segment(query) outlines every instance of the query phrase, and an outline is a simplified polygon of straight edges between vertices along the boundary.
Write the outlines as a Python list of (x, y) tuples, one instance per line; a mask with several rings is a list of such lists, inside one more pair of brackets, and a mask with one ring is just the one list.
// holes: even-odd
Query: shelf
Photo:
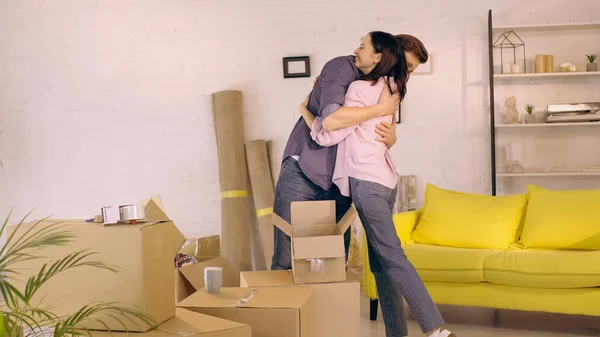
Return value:
[(549, 23), (545, 24), (523, 25), (512, 25), (498, 26), (491, 28), (495, 32), (503, 32), (512, 30), (525, 31), (546, 31), (567, 30), (596, 29), (600, 29), (600, 22), (583, 22), (579, 23), (574, 22), (570, 23)]
[(497, 173), (497, 177), (542, 177), (563, 176), (600, 176), (600, 171), (575, 171), (571, 172), (561, 171), (555, 172), (536, 172), (514, 173)]
[(573, 127), (596, 126), (600, 126), (600, 122), (573, 122), (569, 123), (546, 123), (524, 124), (502, 124), (496, 125), (496, 128), (535, 128), (558, 127)]
[(554, 78), (567, 78), (576, 77), (574, 78), (583, 77), (600, 77), (600, 71), (591, 71), (589, 72), (564, 72), (542, 73), (533, 73), (511, 74), (494, 74), (494, 79), (519, 79)]

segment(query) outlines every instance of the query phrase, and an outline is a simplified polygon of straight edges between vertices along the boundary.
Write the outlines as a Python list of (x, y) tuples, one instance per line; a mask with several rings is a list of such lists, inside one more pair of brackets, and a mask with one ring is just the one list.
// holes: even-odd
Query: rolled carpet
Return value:
[(273, 226), (271, 219), (271, 215), (273, 211), (274, 195), (274, 189), (266, 141), (264, 140), (256, 140), (246, 143), (246, 154), (250, 180), (258, 224), (258, 231), (261, 245), (260, 249), (264, 257), (267, 268), (270, 266), (274, 249)]
[(221, 249), (222, 255), (236, 271), (245, 271), (252, 270), (250, 242), (250, 227), (246, 157), (244, 151), (244, 141), (243, 100), (241, 91), (223, 91), (212, 94), (212, 103), (218, 153), (219, 177), (222, 204), (221, 215), (222, 220), (221, 239)]

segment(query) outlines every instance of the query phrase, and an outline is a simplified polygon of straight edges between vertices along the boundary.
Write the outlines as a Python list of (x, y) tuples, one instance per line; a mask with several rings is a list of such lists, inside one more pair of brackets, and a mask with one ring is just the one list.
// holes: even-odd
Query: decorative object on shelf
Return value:
[(302, 56), (298, 57), (283, 57), (283, 70), (284, 78), (310, 77), (310, 63), (309, 56)]
[(516, 97), (512, 96), (506, 99), (504, 104), (507, 109), (506, 113), (505, 114), (505, 123), (508, 124), (519, 124), (518, 112), (516, 108)]
[(561, 72), (575, 72), (577, 71), (577, 67), (575, 64), (571, 63), (561, 63), (559, 68)]
[(525, 123), (528, 124), (532, 124), (536, 123), (536, 118), (534, 114), (533, 116), (534, 107), (532, 104), (528, 104), (525, 106), (525, 110), (527, 114), (525, 116)]
[(596, 102), (592, 103), (578, 103), (556, 104), (550, 104), (547, 106), (548, 116), (548, 123), (564, 122), (562, 123), (571, 122), (585, 122), (600, 121), (600, 102)]
[(544, 73), (545, 71), (545, 58), (543, 54), (536, 54), (535, 61), (535, 73)]
[[(514, 73), (513, 69), (518, 70), (520, 74), (520, 72), (526, 72), (525, 55), (525, 45), (523, 41), (515, 32), (511, 30), (500, 35), (496, 41), (493, 45), (494, 48), (500, 49), (500, 63), (502, 66), (502, 73), (505, 74)], [(504, 59), (504, 53), (505, 49), (509, 51), (509, 55), (512, 50), (512, 61), (510, 58), (506, 61)], [(517, 48), (522, 47), (522, 57), (517, 59)], [(510, 66), (509, 66), (504, 62), (509, 62)], [(513, 68), (512, 64), (513, 65), (517, 65), (517, 67)]]
[(524, 167), (521, 164), (524, 158), (524, 141), (509, 141), (507, 144), (507, 157), (508, 167), (507, 171), (510, 173), (524, 173), (525, 171)]
[(598, 71), (598, 65), (599, 64), (595, 63), (597, 56), (596, 54), (595, 54), (586, 55), (586, 56), (589, 62), (587, 65), (587, 71)]
[(551, 54), (548, 54), (544, 55), (544, 72), (546, 73), (550, 73), (554, 72), (554, 56)]

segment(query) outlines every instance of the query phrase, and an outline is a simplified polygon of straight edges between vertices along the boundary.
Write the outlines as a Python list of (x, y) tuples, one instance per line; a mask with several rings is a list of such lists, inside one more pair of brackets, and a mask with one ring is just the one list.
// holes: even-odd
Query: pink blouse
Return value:
[[(342, 195), (350, 197), (350, 189), (349, 178), (352, 177), (356, 179), (369, 181), (378, 183), (392, 189), (396, 187), (398, 176), (394, 163), (385, 144), (377, 140), (376, 125), (383, 121), (391, 123), (393, 116), (387, 116), (377, 117), (343, 129), (332, 131), (324, 131), (321, 118), (317, 117), (312, 126), (311, 136), (315, 142), (322, 146), (329, 146), (338, 145), (335, 167), (332, 180), (339, 188)], [(353, 107), (363, 107), (377, 104), (385, 83), (382, 77), (374, 86), (371, 81), (358, 80), (351, 83), (346, 93), (344, 106)], [(391, 81), (393, 88), (395, 82)]]

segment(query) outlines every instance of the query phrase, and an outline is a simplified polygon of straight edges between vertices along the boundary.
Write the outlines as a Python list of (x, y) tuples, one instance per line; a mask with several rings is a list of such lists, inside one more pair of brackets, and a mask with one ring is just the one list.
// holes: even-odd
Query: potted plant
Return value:
[(527, 104), (525, 107), (526, 114), (525, 119), (525, 123), (528, 124), (532, 124), (536, 123), (536, 119), (534, 114), (533, 116), (534, 106), (531, 104)]
[(599, 64), (595, 63), (597, 56), (596, 54), (595, 54), (586, 55), (586, 56), (589, 62), (587, 65), (587, 71), (598, 71), (598, 65)]
[(0, 293), (5, 300), (0, 305), (0, 337), (28, 337), (39, 336), (43, 334), (55, 337), (68, 337), (91, 336), (90, 331), (82, 326), (89, 322), (96, 322), (107, 326), (103, 321), (104, 316), (118, 319), (126, 332), (125, 321), (132, 322), (137, 325), (144, 324), (154, 326), (154, 320), (138, 308), (116, 303), (90, 303), (68, 316), (62, 317), (52, 313), (52, 306), (42, 307), (40, 303), (34, 303), (33, 298), (40, 290), (44, 284), (63, 272), (80, 268), (99, 268), (111, 272), (117, 272), (117, 268), (103, 262), (90, 259), (95, 253), (84, 250), (66, 254), (63, 258), (44, 264), (40, 269), (37, 274), (29, 278), (24, 289), (20, 290), (10, 282), (20, 272), (14, 267), (17, 263), (44, 258), (36, 254), (44, 248), (55, 246), (64, 246), (74, 241), (75, 237), (73, 233), (62, 229), (60, 222), (49, 225), (42, 224), (42, 220), (25, 229), (19, 230), (22, 226), (26, 217), (17, 224), (14, 230), (9, 236), (7, 232), (10, 214), (0, 228), (0, 238), (6, 233), (7, 239), (5, 244), (0, 250)]

